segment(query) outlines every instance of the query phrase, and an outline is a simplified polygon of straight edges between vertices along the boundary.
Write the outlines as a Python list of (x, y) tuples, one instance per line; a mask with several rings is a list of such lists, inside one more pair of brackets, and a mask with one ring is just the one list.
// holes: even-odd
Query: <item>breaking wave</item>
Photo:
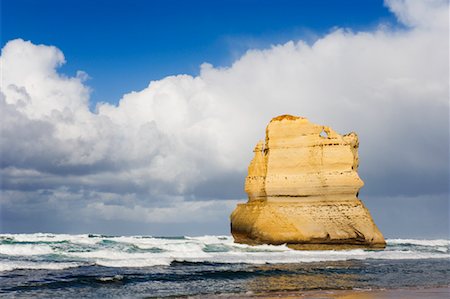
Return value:
[(333, 251), (299, 251), (293, 250), (284, 245), (277, 246), (271, 245), (252, 246), (234, 243), (231, 236), (171, 237), (128, 236), (80, 235), (38, 233), (36, 234), (0, 234), (0, 271), (10, 271), (16, 269), (43, 269), (56, 270), (91, 265), (96, 265), (108, 267), (140, 267), (167, 266), (174, 262), (211, 263), (236, 264), (277, 264), (376, 259), (383, 260), (390, 260), (450, 258), (450, 240), (387, 239), (387, 249), (380, 251), (365, 250), (361, 249)]

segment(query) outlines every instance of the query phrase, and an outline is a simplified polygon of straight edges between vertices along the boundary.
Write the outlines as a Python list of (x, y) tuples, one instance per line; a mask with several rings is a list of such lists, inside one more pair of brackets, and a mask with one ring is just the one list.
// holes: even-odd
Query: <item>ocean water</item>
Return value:
[(254, 294), (289, 291), (344, 289), (382, 289), (412, 287), (437, 287), (450, 285), (450, 240), (387, 239), (387, 248), (382, 251), (364, 250), (360, 249), (340, 251), (295, 251), (283, 245), (279, 246), (266, 245), (254, 246), (235, 244), (231, 236), (171, 237), (126, 236), (40, 234), (0, 234), (0, 296), (9, 297), (80, 298), (141, 298), (173, 296), (228, 294)]

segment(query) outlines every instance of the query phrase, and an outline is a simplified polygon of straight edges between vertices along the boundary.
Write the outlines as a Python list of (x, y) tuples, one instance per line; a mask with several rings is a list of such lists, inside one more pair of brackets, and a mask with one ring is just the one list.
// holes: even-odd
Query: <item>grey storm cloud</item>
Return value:
[(309, 44), (303, 41), (291, 41), (265, 49), (251, 49), (227, 68), (217, 68), (206, 63), (202, 65), (198, 76), (178, 75), (151, 82), (145, 89), (125, 94), (117, 105), (98, 103), (94, 111), (89, 110), (90, 90), (85, 81), (88, 75), (80, 71), (74, 78), (58, 74), (58, 69), (65, 61), (62, 51), (52, 46), (38, 45), (19, 39), (9, 41), (2, 50), (1, 59), (3, 73), (0, 97), (1, 119), (1, 231), (48, 230), (53, 225), (65, 230), (116, 230), (120, 232), (135, 232), (140, 223), (147, 228), (138, 232), (160, 233), (171, 232), (185, 224), (193, 233), (206, 231), (205, 223), (221, 232), (228, 231), (228, 215), (236, 203), (245, 199), (243, 182), (255, 143), (264, 137), (264, 128), (272, 117), (286, 113), (308, 117), (313, 122), (331, 126), (340, 133), (357, 132), (360, 137), (360, 174), (366, 185), (359, 193), (371, 208), (375, 219), (389, 224), (386, 229), (393, 235), (405, 232), (395, 228), (395, 221), (384, 217), (402, 204), (415, 203), (402, 214), (397, 212), (400, 222), (413, 217), (416, 210), (431, 204), (436, 208), (425, 221), (442, 227), (441, 232), (448, 233), (448, 213), (441, 208), (448, 205), (449, 160), (449, 50), (448, 5), (446, 1), (408, 1), (392, 0), (385, 3), (402, 25), (381, 24), (371, 31), (354, 32), (348, 29), (338, 28)]

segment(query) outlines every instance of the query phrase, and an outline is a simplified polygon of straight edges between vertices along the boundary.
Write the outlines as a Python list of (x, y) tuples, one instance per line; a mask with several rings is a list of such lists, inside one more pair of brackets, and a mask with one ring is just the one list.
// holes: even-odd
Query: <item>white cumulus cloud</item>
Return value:
[[(343, 28), (337, 29), (309, 44), (302, 41), (291, 41), (265, 49), (250, 50), (227, 68), (218, 68), (206, 63), (202, 65), (199, 76), (177, 75), (150, 82), (147, 88), (125, 94), (117, 105), (98, 103), (94, 112), (89, 110), (90, 89), (86, 84), (87, 74), (81, 71), (73, 78), (58, 73), (58, 67), (65, 62), (63, 53), (53, 46), (39, 45), (19, 39), (8, 42), (1, 53), (2, 75), (0, 99), (1, 119), (2, 210), (19, 212), (23, 202), (35, 205), (37, 200), (44, 207), (63, 206), (84, 217), (96, 216), (106, 219), (145, 218), (147, 214), (161, 222), (177, 222), (188, 221), (209, 210), (228, 212), (218, 199), (240, 199), (243, 180), (255, 143), (264, 136), (264, 127), (272, 117), (286, 113), (308, 117), (313, 122), (329, 125), (342, 134), (355, 130), (360, 136), (361, 176), (367, 183), (362, 192), (379, 196), (442, 194), (448, 192), (449, 140), (449, 56), (448, 5), (446, 1), (389, 0), (385, 3), (405, 27), (381, 25), (373, 31), (356, 32)], [(210, 203), (195, 203), (196, 200), (210, 200)], [(160, 212), (168, 217), (155, 217)]]

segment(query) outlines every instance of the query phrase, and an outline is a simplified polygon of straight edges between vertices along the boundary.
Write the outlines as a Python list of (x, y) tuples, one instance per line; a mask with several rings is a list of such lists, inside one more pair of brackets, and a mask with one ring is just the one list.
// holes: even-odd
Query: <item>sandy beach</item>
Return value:
[(268, 294), (250, 294), (252, 293), (240, 294), (218, 295), (214, 297), (208, 296), (190, 297), (193, 298), (258, 298), (263, 298), (267, 299), (272, 298), (293, 298), (316, 299), (327, 299), (331, 298), (342, 299), (380, 299), (403, 298), (407, 299), (424, 298), (431, 299), (450, 298), (450, 286), (443, 286), (445, 287), (429, 288), (413, 288), (391, 289), (363, 290), (325, 290), (296, 292), (279, 292)]

